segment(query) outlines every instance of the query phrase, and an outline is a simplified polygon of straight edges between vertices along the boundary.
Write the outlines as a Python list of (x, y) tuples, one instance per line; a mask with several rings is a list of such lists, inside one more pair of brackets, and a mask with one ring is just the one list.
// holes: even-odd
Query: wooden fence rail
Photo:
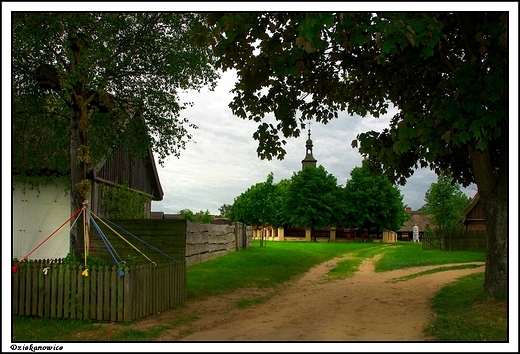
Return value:
[(472, 230), (468, 231), (464, 230), (453, 230), (449, 232), (430, 231), (425, 232), (421, 240), (423, 250), (431, 250), (433, 249), (450, 251), (461, 250), (486, 251), (486, 231)]
[(87, 276), (83, 265), (62, 264), (60, 260), (38, 260), (23, 262), (17, 266), (17, 271), (12, 273), (12, 300), (13, 314), (28, 316), (87, 319), (107, 321), (130, 321), (166, 310), (186, 300), (186, 261), (139, 265), (125, 268), (121, 274), (121, 268), (101, 266), (89, 267)]

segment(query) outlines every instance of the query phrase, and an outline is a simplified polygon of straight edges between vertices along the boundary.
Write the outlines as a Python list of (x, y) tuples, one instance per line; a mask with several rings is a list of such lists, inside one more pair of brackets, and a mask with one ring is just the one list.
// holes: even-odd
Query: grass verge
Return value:
[(467, 264), (465, 265), (456, 266), (442, 267), (438, 267), (424, 271), (416, 273), (409, 274), (409, 275), (389, 280), (388, 283), (395, 283), (412, 279), (421, 276), (449, 270), (469, 269), (474, 268), (481, 267), (481, 265), (473, 264)]
[(436, 295), (433, 301), (433, 310), (435, 314), (435, 318), (425, 330), (426, 334), (432, 335), (439, 341), (507, 341), (507, 300), (483, 299), (483, 293), (484, 273), (476, 273), (461, 278), (456, 282), (442, 288)]

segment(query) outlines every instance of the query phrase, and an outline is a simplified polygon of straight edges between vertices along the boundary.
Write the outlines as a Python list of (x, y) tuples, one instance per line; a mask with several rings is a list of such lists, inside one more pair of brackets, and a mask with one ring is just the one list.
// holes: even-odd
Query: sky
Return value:
[[(218, 215), (220, 207), (225, 204), (232, 204), (235, 198), (255, 184), (265, 181), (271, 171), (274, 176), (274, 182), (278, 182), (282, 179), (290, 179), (293, 174), (301, 169), (301, 160), (305, 158), (306, 151), (305, 144), (308, 137), (306, 130), (297, 138), (287, 138), (285, 158), (281, 161), (276, 158), (270, 161), (260, 159), (257, 155), (258, 142), (252, 137), (259, 123), (235, 117), (228, 106), (234, 96), (230, 91), (234, 86), (236, 75), (232, 70), (222, 73), (217, 87), (213, 92), (206, 89), (181, 94), (181, 101), (194, 102), (193, 106), (184, 110), (181, 115), (197, 126), (197, 129), (190, 129), (193, 139), (180, 154), (179, 158), (173, 156), (167, 159), (161, 167), (156, 158), (156, 164), (164, 195), (163, 201), (152, 203), (152, 211), (161, 211), (165, 213), (178, 213), (183, 209), (189, 209), (194, 212), (209, 210), (212, 215)], [(351, 116), (344, 112), (339, 112), (339, 117), (326, 124), (311, 122), (311, 138), (313, 142), (313, 156), (328, 172), (335, 176), (339, 185), (344, 185), (349, 178), (353, 168), (361, 166), (362, 157), (357, 148), (351, 148), (351, 142), (360, 133), (372, 130), (381, 131), (389, 126), (390, 118), (395, 114), (395, 110), (380, 118)], [(425, 193), (432, 183), (438, 182), (436, 174), (428, 168), (417, 170), (404, 186), (398, 186), (403, 196), (404, 204), (416, 210), (424, 204)], [(461, 190), (467, 195), (472, 198), (477, 191), (476, 186), (472, 185)], [(266, 119), (274, 120), (272, 115)]]

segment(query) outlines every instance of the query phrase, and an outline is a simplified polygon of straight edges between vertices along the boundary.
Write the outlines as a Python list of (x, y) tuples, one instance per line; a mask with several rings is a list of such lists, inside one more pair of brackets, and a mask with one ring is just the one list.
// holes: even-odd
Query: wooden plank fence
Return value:
[(430, 250), (434, 249), (452, 251), (459, 250), (463, 250), (486, 251), (486, 232), (479, 230), (454, 230), (449, 232), (438, 232), (429, 231), (425, 232), (421, 240), (423, 250)]
[(15, 315), (46, 317), (86, 319), (108, 321), (130, 321), (166, 310), (186, 301), (186, 261), (152, 264), (143, 264), (125, 268), (121, 277), (118, 266), (107, 267), (99, 266), (89, 267), (87, 276), (83, 275), (84, 265), (63, 264), (60, 260), (38, 260), (36, 261), (27, 261), (17, 265), (17, 271), (12, 273), (12, 308)]

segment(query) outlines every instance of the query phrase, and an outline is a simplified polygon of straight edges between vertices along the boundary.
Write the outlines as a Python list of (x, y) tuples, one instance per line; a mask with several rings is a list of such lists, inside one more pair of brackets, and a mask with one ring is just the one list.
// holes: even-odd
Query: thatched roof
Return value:
[(429, 223), (428, 217), (424, 215), (417, 211), (412, 211), (411, 208), (407, 208), (406, 211), (409, 216), (409, 220), (405, 221), (401, 229), (398, 230), (398, 232), (413, 232), (413, 226), (416, 225), (418, 226), (420, 232), (424, 231), (426, 230)]

